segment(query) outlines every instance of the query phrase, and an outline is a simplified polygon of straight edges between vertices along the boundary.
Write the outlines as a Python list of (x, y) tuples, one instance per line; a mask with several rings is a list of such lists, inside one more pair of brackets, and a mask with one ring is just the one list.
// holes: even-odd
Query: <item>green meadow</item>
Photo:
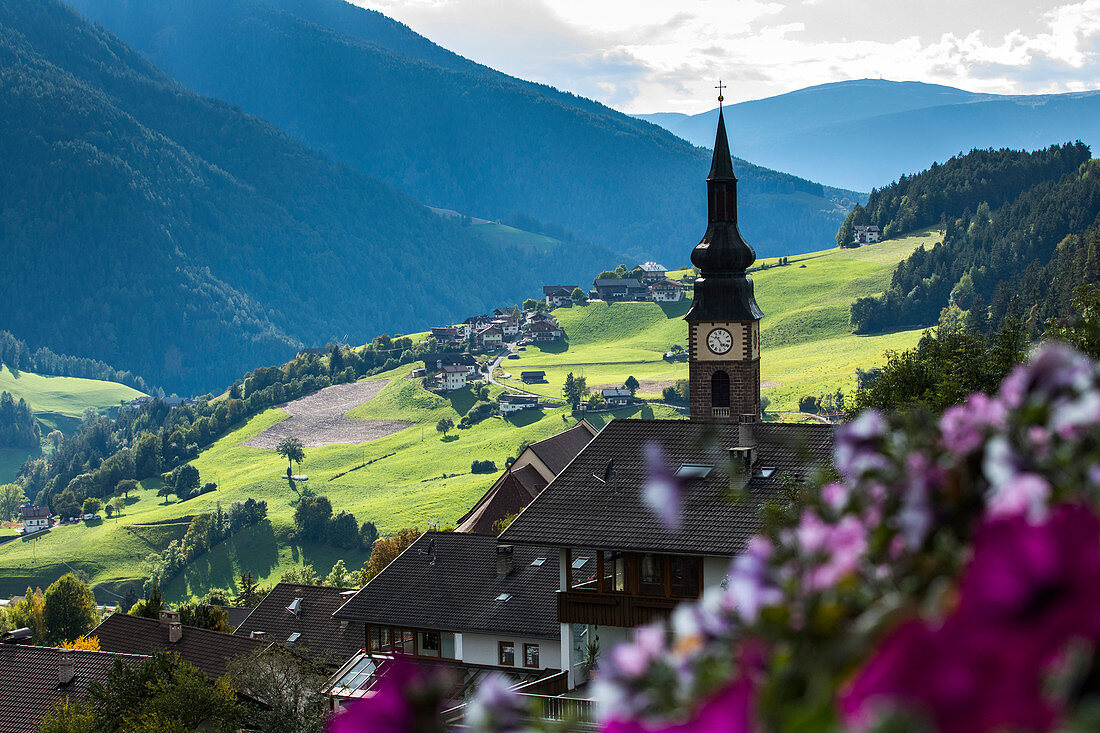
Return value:
[[(250, 497), (268, 501), (270, 523), (246, 530), (195, 561), (163, 590), (169, 599), (180, 600), (215, 587), (228, 587), (246, 570), (263, 583), (275, 582), (285, 570), (309, 563), (323, 576), (339, 558), (353, 571), (367, 559), (364, 553), (298, 543), (293, 534), (293, 512), (299, 497), (284, 478), (286, 464), (274, 451), (242, 445), (245, 441), (289, 417), (275, 407), (251, 419), (201, 453), (194, 463), (204, 481), (215, 481), (220, 489), (183, 503), (156, 497), (159, 481), (145, 481), (120, 518), (57, 528), (34, 541), (0, 544), (0, 597), (22, 592), (29, 585), (45, 586), (67, 571), (77, 571), (95, 585), (99, 601), (110, 602), (132, 585), (140, 591), (144, 558), (182, 536), (192, 515)], [(575, 423), (564, 408), (522, 413), (507, 420), (494, 416), (470, 428), (441, 435), (434, 427), (442, 416), (457, 421), (477, 402), (469, 388), (444, 397), (423, 391), (408, 365), (375, 377), (389, 382), (375, 398), (347, 413), (354, 420), (405, 420), (412, 426), (370, 442), (308, 448), (301, 469), (312, 492), (329, 496), (335, 511), (350, 510), (360, 522), (373, 521), (383, 535), (407, 526), (452, 526), (486, 490), (522, 444), (551, 436)], [(757, 298), (765, 314), (762, 333), (764, 390), (776, 410), (794, 410), (801, 395), (854, 390), (855, 369), (881, 363), (884, 350), (911, 347), (921, 335), (919, 329), (872, 336), (854, 336), (848, 322), (848, 308), (855, 298), (884, 291), (895, 265), (920, 245), (931, 245), (939, 237), (931, 230), (854, 250), (830, 250), (791, 258), (791, 264), (753, 273)], [(642, 396), (658, 396), (662, 385), (686, 376), (686, 362), (664, 362), (661, 357), (673, 344), (685, 344), (687, 302), (672, 304), (595, 302), (554, 312), (568, 335), (568, 344), (529, 346), (518, 359), (505, 359), (503, 368), (514, 375), (509, 384), (557, 398), (567, 372), (585, 376), (590, 387), (621, 384), (630, 374), (643, 382)], [(15, 385), (33, 406), (75, 419), (86, 406), (107, 407), (138, 393), (118, 385), (24, 374), (19, 377), (0, 371), (0, 389)], [(645, 405), (614, 413), (618, 417), (676, 417), (679, 413), (663, 405)], [(520, 370), (546, 370), (549, 383), (526, 386), (517, 380)], [(472, 460), (493, 460), (499, 470), (492, 474), (471, 474)], [(18, 459), (0, 451), (0, 472)]]
[[(23, 371), (13, 372), (6, 366), (0, 366), (0, 391), (10, 392), (16, 400), (22, 398), (27, 401), (40, 424), (43, 436), (55, 429), (67, 433), (76, 428), (85, 409), (91, 407), (101, 412), (142, 395), (139, 391), (118, 383), (84, 378), (48, 376)], [(40, 452), (0, 447), (0, 483), (13, 480), (24, 461)]]
[[(920, 245), (930, 246), (940, 239), (936, 230), (928, 230), (853, 250), (835, 249), (791, 257), (789, 265), (753, 272), (756, 298), (765, 315), (761, 325), (763, 391), (771, 400), (771, 410), (794, 411), (801, 395), (854, 391), (856, 369), (881, 363), (884, 351), (909, 348), (920, 338), (920, 328), (868, 336), (854, 336), (849, 321), (849, 307), (856, 298), (884, 292), (896, 265)], [(505, 360), (501, 366), (513, 376), (503, 383), (550, 397), (559, 397), (567, 373), (585, 377), (589, 387), (621, 384), (630, 375), (642, 382), (642, 397), (658, 397), (663, 386), (687, 376), (687, 362), (667, 362), (661, 358), (675, 343), (686, 347), (686, 325), (682, 319), (690, 303), (688, 299), (679, 303), (605, 303), (600, 301), (558, 309), (554, 313), (568, 336), (568, 343), (529, 346), (518, 358)], [(545, 370), (547, 383), (523, 385), (519, 378), (520, 371)], [(670, 273), (673, 278), (683, 278), (687, 270)], [(761, 264), (776, 265), (774, 258)]]
[[(163, 591), (174, 601), (202, 593), (210, 587), (227, 587), (246, 570), (263, 582), (275, 582), (287, 568), (309, 564), (324, 575), (339, 558), (351, 569), (358, 569), (367, 558), (364, 553), (300, 544), (293, 537), (293, 514), (298, 498), (284, 477), (286, 462), (273, 451), (241, 445), (245, 441), (288, 417), (276, 407), (253, 418), (203, 452), (194, 462), (203, 480), (219, 483), (218, 491), (180, 503), (155, 496), (160, 482), (147, 481), (121, 518), (57, 528), (38, 540), (0, 545), (0, 597), (23, 591), (28, 584), (45, 585), (71, 569), (83, 573), (96, 587), (100, 602), (109, 601), (131, 584), (140, 589), (143, 558), (162, 549), (186, 530), (186, 517), (250, 497), (268, 501), (270, 524), (249, 529), (194, 562)], [(407, 526), (450, 526), (457, 521), (498, 477), (508, 457), (516, 454), (521, 444), (549, 437), (576, 423), (564, 408), (523, 413), (506, 420), (494, 416), (466, 430), (452, 430), (446, 438), (434, 428), (441, 416), (457, 421), (477, 401), (468, 388), (444, 398), (427, 392), (407, 377), (412, 365), (377, 376), (390, 382), (374, 399), (348, 413), (353, 419), (402, 419), (414, 424), (395, 434), (359, 445), (338, 444), (307, 449), (301, 471), (309, 476), (308, 488), (331, 499), (335, 511), (350, 510), (360, 522), (373, 521), (383, 535)], [(642, 406), (616, 412), (616, 416), (675, 417), (671, 408)], [(469, 465), (474, 460), (493, 460), (500, 470), (491, 474), (471, 474)]]

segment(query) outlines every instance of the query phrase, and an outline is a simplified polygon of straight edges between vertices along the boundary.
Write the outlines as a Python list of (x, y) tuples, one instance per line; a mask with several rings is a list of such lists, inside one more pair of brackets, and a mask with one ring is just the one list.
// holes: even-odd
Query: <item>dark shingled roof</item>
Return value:
[[(738, 425), (690, 421), (618, 419), (611, 421), (576, 459), (543, 490), (500, 536), (500, 541), (550, 546), (563, 546), (730, 556), (737, 554), (759, 526), (760, 502), (778, 495), (784, 474), (800, 480), (831, 461), (833, 438), (832, 425), (755, 424), (756, 468), (769, 467), (777, 469), (771, 478), (753, 477), (748, 484), (744, 501), (730, 502), (730, 448), (738, 446)], [(682, 508), (682, 525), (679, 533), (668, 532), (641, 499), (647, 474), (643, 447), (652, 442), (660, 445), (671, 472), (688, 463), (713, 466), (707, 478), (689, 480)], [(613, 461), (614, 475), (609, 483), (602, 483), (609, 461)]]
[[(233, 635), (247, 637), (254, 631), (266, 631), (266, 640), (296, 649), (309, 649), (310, 657), (334, 666), (340, 665), (364, 646), (365, 633), (363, 623), (344, 621), (331, 617), (354, 593), (356, 589), (351, 589), (284, 583), (278, 583), (235, 631)], [(297, 616), (286, 609), (297, 597), (302, 599)], [(288, 638), (295, 633), (301, 634), (294, 643), (288, 645)]]
[(156, 620), (114, 612), (87, 635), (99, 638), (101, 649), (105, 651), (139, 654), (150, 654), (162, 650), (174, 652), (213, 679), (226, 673), (227, 663), (231, 660), (268, 647), (271, 643), (184, 625), (181, 639), (173, 644), (168, 641), (169, 627)]
[(514, 471), (509, 468), (505, 472), (481, 498), (469, 512), (461, 518), (455, 531), (497, 535), (494, 526), (500, 520), (519, 513), (548, 483), (532, 465), (526, 465)]
[(556, 477), (581, 451), (593, 439), (593, 432), (581, 421), (575, 426), (557, 435), (532, 444), (528, 447), (550, 470)]
[(34, 729), (40, 720), (52, 711), (54, 705), (68, 697), (74, 699), (86, 696), (92, 681), (105, 682), (116, 658), (126, 663), (135, 663), (147, 658), (139, 655), (117, 654), (101, 651), (69, 650), (75, 675), (71, 682), (63, 686), (59, 684), (59, 661), (61, 650), (56, 648), (16, 644), (0, 644), (0, 733), (25, 733)]
[[(502, 579), (496, 573), (496, 538), (484, 535), (446, 532), (428, 532), (423, 535), (366, 585), (334, 615), (338, 618), (347, 618), (363, 622), (461, 632), (497, 633), (556, 639), (560, 633), (557, 617), (555, 594), (559, 587), (558, 550), (530, 546), (514, 547), (513, 571)], [(512, 594), (508, 601), (495, 600), (503, 593)], [(540, 566), (530, 564), (537, 558), (546, 558)], [(429, 546), (434, 540), (434, 552), (428, 553)]]

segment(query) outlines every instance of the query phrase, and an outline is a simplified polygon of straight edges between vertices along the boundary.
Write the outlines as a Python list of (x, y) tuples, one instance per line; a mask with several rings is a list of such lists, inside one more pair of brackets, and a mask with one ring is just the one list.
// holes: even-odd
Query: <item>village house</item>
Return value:
[(470, 324), (463, 322), (465, 323), (457, 324), (454, 326), (456, 333), (456, 338), (459, 340), (464, 341), (469, 338), (472, 331)]
[[(497, 538), (502, 545), (556, 547), (562, 572), (555, 606), (560, 629), (561, 669), (568, 673), (570, 688), (583, 683), (586, 648), (594, 640), (604, 649), (632, 638), (635, 627), (668, 618), (677, 604), (721, 585), (731, 562), (759, 528), (762, 503), (782, 496), (788, 482), (800, 483), (830, 464), (833, 444), (832, 426), (814, 424), (765, 424), (760, 422), (759, 310), (747, 272), (756, 256), (741, 237), (736, 224), (736, 185), (721, 110), (711, 169), (708, 179), (708, 227), (691, 260), (700, 270), (687, 320), (689, 349), (690, 420), (612, 420)], [(671, 531), (644, 501), (652, 445), (658, 449), (666, 468), (683, 487), (677, 529)]]
[(544, 286), (543, 291), (546, 304), (551, 309), (561, 307), (572, 303), (572, 294), (577, 286), (559, 285), (557, 286)]
[(334, 613), (334, 618), (364, 625), (364, 652), (385, 658), (397, 655), (447, 662), (452, 666), (536, 673), (556, 667), (560, 660), (559, 633), (553, 610), (559, 574), (557, 555), (540, 547), (501, 547), (492, 535), (427, 531)]
[(521, 371), (520, 376), (521, 380), (526, 384), (541, 383), (546, 381), (546, 375), (544, 370), (528, 370), (526, 371)]
[(468, 370), (463, 365), (446, 365), (441, 369), (439, 377), (439, 385), (442, 390), (447, 391), (453, 391), (465, 388), (467, 385)]
[(469, 375), (474, 375), (478, 370), (478, 364), (476, 360), (472, 355), (468, 354), (453, 352), (449, 352), (438, 353), (425, 353), (421, 355), (420, 360), (424, 362), (426, 371), (430, 372), (439, 371), (445, 366), (454, 366), (459, 365), (464, 367)]
[(597, 278), (594, 282), (594, 290), (599, 299), (609, 302), (616, 301), (633, 301), (646, 299), (647, 290), (638, 279), (631, 278)]
[(440, 344), (447, 344), (455, 341), (458, 337), (458, 331), (455, 327), (449, 326), (437, 326), (430, 329), (431, 336), (437, 340)]
[(686, 288), (679, 282), (668, 278), (664, 278), (651, 283), (648, 288), (650, 299), (655, 302), (678, 302), (684, 299)]
[(362, 623), (332, 617), (334, 613), (355, 593), (357, 589), (286, 583), (277, 584), (234, 630), (234, 636), (256, 639), (281, 645), (308, 655), (312, 661), (334, 670), (363, 648), (364, 630)]
[(48, 507), (33, 506), (29, 503), (20, 506), (20, 513), (22, 524), (22, 530), (25, 535), (49, 529), (50, 525), (51, 517)]
[(74, 701), (87, 699), (92, 683), (106, 683), (116, 660), (128, 665), (138, 663), (149, 657), (145, 655), (121, 654), (104, 651), (65, 649), (4, 642), (0, 644), (0, 733), (25, 733), (36, 730), (44, 717), (66, 699)]
[(460, 518), (455, 531), (488, 534), (496, 534), (497, 523), (518, 513), (587, 446), (597, 432), (594, 426), (582, 419), (575, 425), (559, 434), (528, 445), (467, 514)]
[(655, 262), (649, 261), (638, 266), (635, 271), (640, 273), (640, 278), (643, 283), (650, 283), (659, 281), (666, 278), (667, 268)]
[(489, 325), (480, 329), (476, 334), (476, 339), (480, 347), (484, 350), (489, 350), (498, 349), (503, 345), (504, 336), (502, 328), (497, 325)]
[(161, 611), (157, 620), (120, 613), (111, 614), (87, 635), (98, 639), (101, 649), (108, 652), (149, 655), (161, 651), (175, 652), (182, 659), (192, 664), (213, 680), (226, 674), (230, 660), (250, 655), (271, 645), (270, 641), (233, 635), (181, 624), (179, 611)]
[(858, 225), (853, 228), (853, 245), (857, 247), (865, 244), (878, 243), (881, 239), (881, 235), (880, 228), (876, 225)]
[(539, 320), (531, 323), (528, 327), (528, 333), (534, 342), (540, 343), (551, 342), (564, 337), (564, 330), (554, 322)]
[(601, 390), (601, 395), (609, 407), (619, 407), (626, 406), (632, 398), (631, 390), (624, 388), (605, 388)]
[(499, 410), (502, 417), (517, 412), (529, 409), (534, 409), (538, 407), (538, 397), (534, 395), (528, 395), (505, 393), (500, 396), (499, 401)]

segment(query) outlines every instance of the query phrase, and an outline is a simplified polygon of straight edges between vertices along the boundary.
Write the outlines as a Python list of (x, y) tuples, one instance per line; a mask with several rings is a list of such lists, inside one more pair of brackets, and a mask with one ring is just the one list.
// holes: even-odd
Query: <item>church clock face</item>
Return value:
[(733, 339), (731, 333), (727, 330), (723, 328), (715, 328), (708, 334), (706, 342), (709, 349), (712, 353), (719, 355), (729, 352), (733, 344)]

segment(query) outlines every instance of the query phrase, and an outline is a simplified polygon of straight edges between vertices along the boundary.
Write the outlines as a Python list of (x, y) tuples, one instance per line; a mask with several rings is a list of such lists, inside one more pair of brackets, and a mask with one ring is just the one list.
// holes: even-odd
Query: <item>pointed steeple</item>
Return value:
[(713, 321), (758, 320), (763, 316), (754, 298), (752, 281), (745, 273), (755, 261), (755, 252), (740, 234), (737, 224), (737, 180), (733, 169), (722, 109), (720, 109), (711, 168), (707, 180), (708, 212), (708, 228), (701, 241), (692, 251), (691, 262), (702, 271), (696, 282), (693, 304), (685, 318), (690, 321)]
[(716, 137), (713, 152), (711, 169), (707, 177), (707, 181), (716, 181), (737, 180), (733, 170), (731, 157), (724, 120), (723, 111), (721, 107), (720, 108)]

